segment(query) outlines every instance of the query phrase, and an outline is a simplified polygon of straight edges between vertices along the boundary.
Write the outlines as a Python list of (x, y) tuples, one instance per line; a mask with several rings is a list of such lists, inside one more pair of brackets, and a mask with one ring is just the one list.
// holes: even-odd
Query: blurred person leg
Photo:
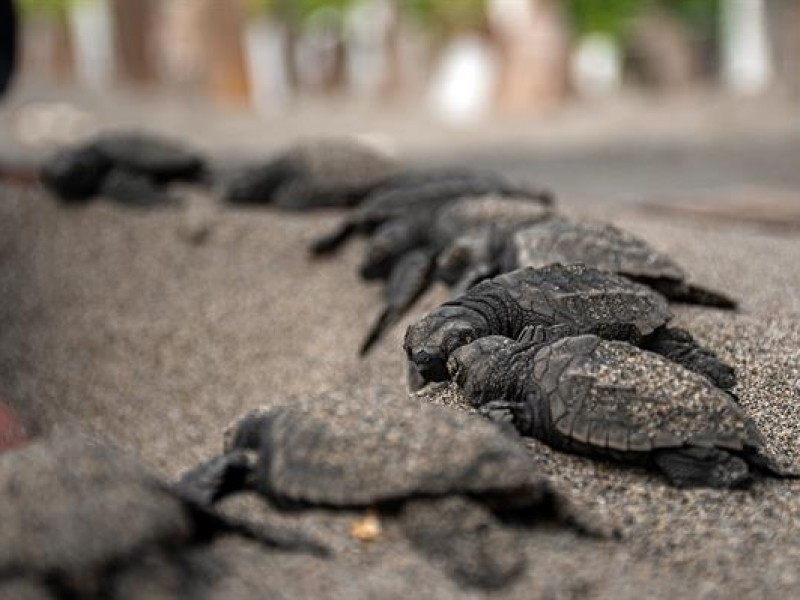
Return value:
[(503, 70), (498, 91), (498, 101), (501, 111), (518, 114), (547, 112), (561, 105), (566, 94), (568, 63), (568, 36), (561, 5), (553, 0), (529, 0), (518, 2), (505, 2), (501, 0), (492, 0), (487, 7), (491, 30), (502, 48), (503, 60)]
[(155, 66), (152, 54), (154, 29), (154, 6), (152, 0), (113, 0), (114, 39), (117, 73), (123, 82), (138, 85), (145, 85), (153, 82), (155, 78)]

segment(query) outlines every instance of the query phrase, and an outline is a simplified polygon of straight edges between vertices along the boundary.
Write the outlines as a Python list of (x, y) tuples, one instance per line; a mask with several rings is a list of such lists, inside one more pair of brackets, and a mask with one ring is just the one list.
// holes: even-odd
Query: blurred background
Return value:
[[(789, 0), (16, 0), (20, 20), (18, 72), (0, 111), (5, 146), (17, 152), (37, 152), (110, 126), (150, 128), (186, 137), (219, 153), (277, 147), (299, 136), (346, 132), (360, 134), (402, 149), (410, 156), (458, 154), (459, 160), (527, 172), (533, 165), (568, 193), (574, 188), (574, 152), (603, 154), (589, 162), (580, 192), (607, 186), (634, 194), (645, 184), (667, 191), (696, 179), (701, 186), (731, 180), (797, 184), (795, 142), (800, 114), (800, 2)], [(683, 163), (681, 173), (647, 170), (675, 145), (692, 144), (702, 163), (704, 147), (715, 146), (703, 169)], [(613, 177), (614, 170), (625, 172), (625, 182)]]

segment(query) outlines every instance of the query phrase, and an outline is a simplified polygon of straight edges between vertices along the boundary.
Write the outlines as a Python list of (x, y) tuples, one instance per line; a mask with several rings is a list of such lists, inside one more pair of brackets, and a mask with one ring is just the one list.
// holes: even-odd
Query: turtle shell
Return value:
[(732, 396), (716, 387), (710, 380), (658, 355), (623, 342), (602, 340), (594, 335), (562, 339), (541, 349), (535, 354), (533, 376), (548, 408), (551, 427), (571, 449), (610, 454), (643, 453), (657, 449), (684, 447), (714, 447), (736, 452), (763, 448), (763, 440), (755, 424), (734, 401)]
[(38, 443), (0, 455), (0, 565), (0, 571), (7, 573), (34, 570), (47, 573), (56, 571), (83, 574), (141, 551), (152, 544), (178, 544), (189, 539), (194, 529), (192, 517), (184, 502), (139, 464), (107, 447), (80, 437), (65, 437)]
[(488, 225), (500, 228), (507, 228), (537, 222), (552, 215), (552, 208), (544, 203), (538, 198), (534, 198), (529, 195), (523, 195), (487, 193), (463, 198), (457, 202), (445, 206), (436, 216), (435, 223), (434, 241), (442, 240), (447, 243), (467, 231)]
[(415, 210), (435, 208), (464, 197), (488, 194), (503, 195), (526, 196), (544, 203), (549, 201), (542, 192), (531, 191), (528, 187), (510, 184), (502, 177), (491, 172), (473, 171), (466, 171), (462, 173), (454, 173), (452, 177), (446, 174), (440, 178), (436, 178), (413, 185), (392, 186), (384, 190), (380, 189), (370, 196), (352, 215), (351, 222), (364, 227), (375, 226), (391, 219), (412, 215)]
[(256, 488), (267, 496), (292, 503), (342, 507), (356, 507), (406, 499), (419, 496), (429, 497), (460, 493), (475, 496), (495, 496), (530, 499), (540, 489), (544, 494), (548, 483), (532, 474), (530, 462), (523, 448), (493, 424), (476, 417), (432, 406), (422, 406), (406, 398), (376, 394), (358, 401), (329, 394), (295, 400), (291, 405), (270, 409), (260, 409), (242, 418), (229, 430), (226, 451), (247, 447), (254, 441), (245, 431), (254, 418), (264, 427), (257, 436), (259, 462), (256, 468)]
[(562, 218), (553, 218), (518, 230), (513, 235), (504, 260), (506, 270), (524, 266), (541, 267), (555, 263), (571, 264), (579, 262), (598, 269), (631, 276), (658, 279), (685, 280), (685, 274), (681, 267), (665, 255), (657, 251), (640, 238), (608, 224), (572, 221)]
[(344, 188), (372, 186), (386, 179), (396, 171), (397, 163), (392, 157), (373, 146), (353, 138), (327, 138), (304, 141), (289, 149), (278, 159), (293, 165), (302, 178), (314, 186)]
[(156, 179), (165, 180), (191, 178), (199, 174), (204, 166), (204, 161), (198, 154), (169, 139), (150, 134), (130, 133), (111, 133), (100, 136), (89, 144), (93, 148), (108, 159), (113, 166), (123, 168), (151, 176)]
[(650, 288), (615, 274), (595, 269), (582, 264), (557, 264), (537, 269), (529, 267), (498, 276), (471, 289), (466, 296), (480, 296), (483, 286), (499, 286), (505, 290), (520, 310), (522, 317), (517, 324), (520, 330), (527, 325), (567, 324), (580, 333), (593, 333), (604, 337), (635, 341), (638, 337), (647, 335), (670, 320), (672, 316), (666, 299)]

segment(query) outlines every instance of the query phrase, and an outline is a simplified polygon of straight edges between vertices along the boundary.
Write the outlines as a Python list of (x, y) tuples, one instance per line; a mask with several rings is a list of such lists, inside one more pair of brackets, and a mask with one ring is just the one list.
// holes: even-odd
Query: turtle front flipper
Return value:
[(747, 462), (742, 458), (719, 448), (684, 447), (666, 449), (655, 452), (653, 458), (655, 464), (660, 469), (673, 485), (684, 488), (699, 487), (728, 488), (740, 488), (749, 486), (754, 480)]
[(365, 355), (391, 326), (395, 324), (429, 286), (433, 271), (434, 261), (430, 253), (424, 250), (416, 250), (405, 255), (393, 268), (386, 289), (386, 306), (370, 329), (359, 351), (360, 355)]
[(247, 480), (253, 470), (253, 462), (247, 452), (242, 450), (235, 450), (224, 454), (216, 456), (192, 468), (183, 474), (176, 485), (176, 490), (184, 497), (204, 506), (210, 505), (233, 493), (239, 492), (247, 488)]
[(465, 585), (488, 589), (499, 589), (511, 583), (521, 575), (525, 568), (524, 554), (519, 551), (517, 536), (505, 526), (483, 505), (459, 496), (437, 499), (420, 499), (406, 502), (401, 514), (401, 522), (404, 532), (415, 548), (434, 561), (441, 564), (455, 580)]
[(689, 333), (683, 329), (662, 327), (643, 339), (642, 348), (659, 354), (681, 365), (686, 368), (709, 378), (716, 386), (726, 390), (733, 388), (736, 384), (736, 374), (733, 368), (720, 360), (713, 352), (699, 345)]
[(451, 293), (451, 298), (457, 298), (465, 294), (470, 289), (481, 282), (496, 276), (499, 272), (498, 266), (488, 263), (480, 263), (468, 269), (458, 281), (453, 286)]
[(655, 289), (671, 301), (676, 302), (736, 311), (739, 303), (725, 294), (688, 283), (682, 280), (674, 280), (665, 278), (657, 279), (635, 278)]
[(340, 249), (347, 241), (357, 233), (357, 227), (355, 223), (349, 221), (345, 221), (329, 233), (313, 240), (310, 245), (309, 251), (312, 256), (322, 256), (333, 253)]
[(524, 328), (517, 338), (517, 343), (549, 344), (564, 338), (576, 335), (574, 328), (567, 324), (552, 325), (554, 326), (533, 325), (529, 325)]
[(105, 197), (125, 205), (141, 207), (163, 206), (174, 202), (173, 198), (166, 192), (164, 188), (156, 183), (148, 176), (120, 168), (112, 168), (106, 176), (98, 192)]

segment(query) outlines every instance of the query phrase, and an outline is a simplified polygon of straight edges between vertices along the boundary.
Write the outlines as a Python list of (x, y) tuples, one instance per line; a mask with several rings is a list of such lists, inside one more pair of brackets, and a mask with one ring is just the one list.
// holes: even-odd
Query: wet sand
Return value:
[[(404, 357), (400, 347), (405, 324), (447, 297), (444, 289), (434, 289), (365, 361), (355, 357), (360, 338), (379, 308), (380, 290), (357, 279), (360, 242), (331, 260), (309, 262), (305, 244), (337, 222), (339, 213), (290, 214), (266, 210), (213, 210), (207, 199), (193, 197), (188, 207), (142, 212), (101, 202), (65, 210), (41, 191), (0, 190), (0, 392), (33, 430), (42, 435), (73, 428), (101, 436), (136, 454), (168, 478), (219, 450), (225, 425), (251, 407), (282, 403), (290, 395), (336, 389), (358, 394), (376, 384), (404, 389)], [(520, 551), (529, 557), (529, 568), (523, 578), (493, 596), (506, 598), (796, 597), (800, 588), (800, 482), (766, 480), (745, 491), (675, 490), (654, 474), (555, 452), (535, 441), (527, 441), (532, 467), (550, 475), (581, 501), (615, 518), (624, 536), (622, 541), (594, 541), (551, 526), (525, 533)], [(568, 212), (606, 217), (642, 236), (683, 264), (696, 282), (730, 292), (743, 302), (739, 314), (679, 307), (676, 320), (736, 367), (740, 381), (735, 393), (767, 437), (770, 449), (800, 461), (800, 252), (797, 236), (752, 228), (656, 217), (620, 207), (609, 216), (603, 206), (567, 205)], [(220, 597), (437, 598), (482, 596), (478, 591), (463, 590), (413, 550), (390, 522), (377, 542), (363, 543), (348, 536), (349, 526), (360, 515), (317, 510), (299, 514), (281, 515), (252, 497), (226, 500), (224, 510), (297, 526), (316, 533), (337, 551), (334, 561), (275, 554), (243, 541), (225, 538), (214, 543), (232, 571), (219, 587)], [(197, 218), (212, 229), (203, 244), (191, 240)]]

